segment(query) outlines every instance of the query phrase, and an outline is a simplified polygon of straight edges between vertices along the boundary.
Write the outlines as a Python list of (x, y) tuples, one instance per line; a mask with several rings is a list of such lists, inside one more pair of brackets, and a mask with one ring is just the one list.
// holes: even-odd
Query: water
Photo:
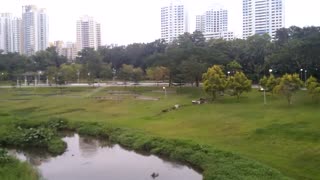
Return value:
[[(127, 150), (118, 145), (114, 145), (109, 143), (86, 137), (82, 137), (77, 134), (74, 134), (63, 139), (68, 145), (67, 151), (63, 155), (56, 157), (52, 157), (44, 152), (30, 151), (31, 152), (11, 150), (10, 152), (22, 160), (30, 163), (38, 169), (43, 179), (50, 180), (154, 180), (202, 180), (202, 175), (187, 166), (161, 159), (153, 155), (145, 155), (136, 153), (136, 152)], [(157, 177), (151, 177), (152, 172), (160, 175)]]

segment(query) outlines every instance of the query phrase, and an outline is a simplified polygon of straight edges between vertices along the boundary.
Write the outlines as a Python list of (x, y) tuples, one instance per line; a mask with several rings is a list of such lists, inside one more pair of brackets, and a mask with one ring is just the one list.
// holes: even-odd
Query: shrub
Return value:
[(6, 150), (1, 148), (0, 149), (0, 164), (6, 163), (10, 161), (11, 158), (9, 157)]

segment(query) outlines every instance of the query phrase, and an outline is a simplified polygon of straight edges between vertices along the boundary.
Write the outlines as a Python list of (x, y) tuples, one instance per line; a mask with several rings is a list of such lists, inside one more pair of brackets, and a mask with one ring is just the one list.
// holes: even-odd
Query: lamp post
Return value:
[(80, 81), (80, 71), (78, 69), (77, 71), (78, 81), (77, 79), (79, 85)]
[(228, 77), (229, 77), (231, 72), (230, 71), (226, 72), (228, 73)]
[(27, 76), (25, 74), (24, 81), (24, 85), (27, 86)]
[(40, 84), (40, 80), (42, 73), (42, 71), (38, 71), (38, 84)]
[(90, 77), (91, 73), (89, 71), (88, 73), (88, 83), (90, 86)]
[(112, 81), (113, 79), (113, 84), (115, 80), (116, 70), (114, 67), (112, 70), (113, 77)]
[(300, 76), (302, 81), (303, 79), (303, 74), (302, 76), (303, 70), (304, 69), (300, 69)]
[(166, 87), (163, 87), (164, 93), (165, 93), (165, 97), (167, 97), (167, 94)]
[(307, 75), (307, 70), (303, 71), (305, 72), (304, 76), (305, 74), (305, 85), (306, 87)]
[(271, 69), (269, 69), (270, 76), (272, 74), (273, 70)]

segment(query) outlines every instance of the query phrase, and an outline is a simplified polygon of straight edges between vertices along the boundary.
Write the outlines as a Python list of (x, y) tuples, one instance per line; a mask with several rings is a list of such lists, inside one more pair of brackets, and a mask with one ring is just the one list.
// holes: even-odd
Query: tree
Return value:
[(143, 71), (140, 67), (138, 68), (134, 68), (132, 74), (132, 82), (133, 80), (136, 84), (137, 83), (142, 79), (143, 75)]
[(268, 79), (267, 76), (262, 76), (264, 77), (260, 79), (259, 84), (265, 91), (267, 88)]
[(147, 76), (148, 78), (152, 80), (156, 80), (157, 82), (161, 80), (163, 83), (164, 81), (164, 80), (169, 78), (169, 73), (170, 73), (168, 68), (162, 66), (158, 66), (156, 67), (151, 67), (146, 70)]
[(227, 79), (225, 74), (219, 65), (215, 65), (210, 68), (209, 68), (207, 72), (203, 74), (203, 79), (204, 83), (203, 87), (205, 92), (212, 96), (212, 100), (214, 101), (217, 97), (217, 94), (220, 92), (224, 92), (225, 88), (226, 90), (227, 83)]
[(247, 78), (243, 72), (235, 72), (237, 73), (233, 76), (229, 77), (228, 82), (228, 83), (227, 87), (232, 91), (232, 95), (234, 95), (237, 97), (238, 101), (240, 97), (243, 92), (249, 92), (251, 90), (252, 86), (252, 81)]
[(307, 80), (307, 82), (306, 83), (308, 91), (308, 92), (312, 97), (313, 100), (318, 101), (320, 97), (320, 85), (317, 80), (317, 79), (312, 76)]
[(126, 82), (130, 80), (132, 75), (134, 71), (134, 67), (131, 65), (123, 64), (121, 68), (120, 69), (118, 77), (122, 80), (123, 80), (126, 85)]
[(275, 92), (276, 92), (281, 95), (285, 96), (289, 105), (293, 104), (292, 103), (292, 98), (295, 92), (299, 90), (303, 86), (303, 82), (300, 79), (298, 74), (286, 74), (282, 76), (280, 80), (280, 84), (275, 87)]
[(273, 76), (275, 75), (271, 74), (268, 79), (266, 84), (266, 88), (273, 94), (273, 90), (278, 84), (278, 80)]
[(186, 61), (182, 62), (181, 67), (180, 65), (182, 74), (184, 76), (186, 80), (190, 81), (192, 83), (196, 82), (196, 87), (199, 87), (199, 84), (201, 80), (203, 72), (204, 74), (206, 67), (206, 65), (205, 64), (200, 62), (196, 57), (193, 56)]
[(236, 60), (232, 61), (231, 62), (227, 64), (227, 69), (231, 71), (233, 73), (238, 72), (236, 71), (241, 71), (242, 67)]

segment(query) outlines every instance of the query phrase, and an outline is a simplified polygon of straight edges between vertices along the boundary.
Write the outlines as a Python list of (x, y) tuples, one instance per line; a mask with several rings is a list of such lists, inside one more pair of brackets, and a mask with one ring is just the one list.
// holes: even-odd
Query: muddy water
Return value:
[[(133, 151), (126, 150), (118, 145), (114, 145), (109, 143), (86, 137), (82, 137), (77, 134), (73, 134), (68, 137), (65, 137), (64, 140), (68, 145), (67, 151), (63, 155), (56, 157), (52, 157), (45, 153), (37, 151), (21, 151), (13, 150), (10, 152), (22, 160), (27, 161), (37, 168), (43, 179), (52, 180), (154, 180), (202, 180), (202, 175), (187, 166), (161, 159), (153, 155), (145, 155), (139, 154)], [(153, 173), (158, 176), (151, 176)]]

